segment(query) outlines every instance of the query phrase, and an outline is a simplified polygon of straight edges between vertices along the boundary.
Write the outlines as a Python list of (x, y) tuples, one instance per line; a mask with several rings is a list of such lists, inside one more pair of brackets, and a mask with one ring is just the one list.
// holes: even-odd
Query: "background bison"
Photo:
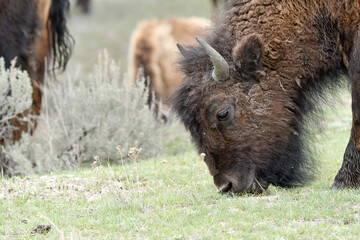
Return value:
[(344, 1), (340, 4), (336, 0), (288, 1), (277, 2), (269, 1), (249, 1), (235, 0), (230, 2), (224, 20), (208, 33), (205, 41), (198, 38), (200, 46), (188, 47), (181, 62), (181, 67), (186, 77), (173, 95), (173, 106), (192, 136), (199, 151), (206, 154), (205, 161), (220, 192), (262, 192), (271, 184), (284, 187), (299, 186), (311, 179), (313, 170), (312, 159), (305, 153), (304, 132), (304, 117), (313, 110), (317, 103), (316, 98), (327, 87), (339, 84), (339, 74), (346, 73), (350, 77), (352, 88), (353, 125), (348, 146), (345, 152), (343, 164), (335, 180), (332, 188), (360, 187), (360, 139), (359, 116), (360, 92), (359, 75), (360, 47), (359, 42), (360, 4), (353, 1)]
[[(147, 80), (148, 87), (155, 94), (150, 96), (148, 103), (150, 106), (155, 99), (155, 110), (157, 114), (161, 111), (163, 112), (159, 115), (166, 118), (167, 107), (169, 104), (169, 97), (175, 86), (179, 84), (183, 77), (176, 64), (179, 54), (175, 44), (178, 42), (187, 45), (195, 44), (195, 35), (202, 36), (205, 30), (209, 25), (211, 21), (201, 18), (174, 18), (170, 19), (146, 21), (141, 22), (134, 31), (130, 43), (128, 71), (130, 81), (135, 83), (138, 75), (138, 70), (142, 69), (142, 74)], [(219, 16), (226, 0), (211, 0), (212, 16), (214, 19)], [(162, 107), (159, 111), (159, 105), (166, 106)]]
[[(44, 82), (45, 66), (45, 61), (47, 57), (55, 70), (55, 68), (65, 69), (66, 64), (70, 56), (72, 41), (66, 26), (65, 11), (69, 6), (68, 0), (14, 0), (8, 1), (4, 0), (0, 0), (0, 56), (5, 58), (5, 66), (9, 68), (11, 60), (16, 59), (16, 65), (29, 73), (33, 90), (33, 103), (31, 108), (23, 114), (39, 115), (41, 108), (41, 86)], [(13, 125), (18, 129), (13, 132), (13, 140), (18, 140), (21, 135), (21, 131), (28, 131), (28, 123), (21, 122), (13, 118)]]
[[(134, 31), (130, 43), (128, 71), (130, 81), (135, 83), (138, 78), (138, 69), (143, 70), (142, 75), (146, 78), (149, 89), (154, 92), (155, 106), (158, 106), (160, 101), (166, 106), (168, 106), (169, 100), (169, 96), (172, 91), (180, 82), (182, 78), (182, 74), (178, 70), (176, 66), (177, 59), (180, 55), (176, 47), (176, 43), (180, 42), (184, 44), (194, 44), (194, 36), (199, 35), (203, 35), (205, 28), (210, 24), (209, 20), (201, 18), (174, 18), (161, 20), (144, 21), (138, 24), (137, 28)], [(149, 96), (148, 105), (152, 104), (153, 97)], [(166, 115), (165, 110), (161, 115)]]

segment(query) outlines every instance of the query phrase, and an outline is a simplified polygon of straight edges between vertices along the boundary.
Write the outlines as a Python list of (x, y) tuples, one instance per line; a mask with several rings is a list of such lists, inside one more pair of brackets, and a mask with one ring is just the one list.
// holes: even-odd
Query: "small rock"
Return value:
[(48, 233), (51, 229), (51, 225), (39, 225), (37, 226), (31, 230), (30, 234), (34, 235), (37, 234), (44, 234)]

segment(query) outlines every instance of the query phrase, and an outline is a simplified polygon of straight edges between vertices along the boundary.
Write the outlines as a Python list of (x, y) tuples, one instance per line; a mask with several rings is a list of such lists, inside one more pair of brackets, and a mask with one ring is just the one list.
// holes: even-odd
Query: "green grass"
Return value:
[[(333, 191), (329, 189), (335, 175), (341, 164), (341, 158), (349, 136), (350, 118), (349, 96), (345, 95), (344, 102), (336, 106), (336, 110), (326, 110), (324, 117), (324, 126), (322, 131), (318, 131), (315, 141), (316, 155), (320, 166), (319, 173), (315, 181), (306, 187), (291, 189), (270, 187), (266, 194), (260, 196), (248, 195), (240, 197), (230, 197), (218, 194), (205, 165), (193, 150), (174, 156), (163, 156), (144, 161), (124, 165), (110, 166), (103, 164), (95, 168), (40, 176), (32, 176), (23, 178), (1, 179), (0, 184), (0, 236), (4, 239), (188, 239), (358, 239), (360, 235), (360, 190), (351, 190)], [(52, 228), (49, 233), (30, 236), (30, 230), (41, 224), (51, 224)]]
[[(136, 163), (108, 167), (106, 164), (93, 170), (89, 167), (72, 171), (26, 177), (0, 178), (0, 239), (360, 239), (360, 190), (330, 191), (329, 187), (341, 165), (342, 156), (348, 140), (351, 126), (351, 112), (349, 95), (345, 93), (343, 103), (327, 108), (324, 115), (323, 128), (319, 131), (315, 125), (315, 156), (319, 164), (319, 170), (316, 180), (306, 187), (291, 189), (285, 189), (270, 187), (266, 194), (260, 196), (248, 195), (240, 197), (229, 197), (218, 194), (206, 167), (194, 150), (190, 146), (186, 152), (163, 156)], [(79, 75), (85, 80), (88, 73), (92, 71), (99, 50), (107, 48), (112, 57), (121, 60), (126, 67), (126, 57), (130, 33), (138, 20), (142, 19), (167, 16), (193, 15), (210, 16), (208, 0), (96, 0), (92, 15), (84, 16), (72, 10), (70, 21), (70, 29), (77, 41), (74, 55), (69, 65), (68, 75)], [(52, 225), (50, 233), (30, 235), (31, 230), (41, 224)]]

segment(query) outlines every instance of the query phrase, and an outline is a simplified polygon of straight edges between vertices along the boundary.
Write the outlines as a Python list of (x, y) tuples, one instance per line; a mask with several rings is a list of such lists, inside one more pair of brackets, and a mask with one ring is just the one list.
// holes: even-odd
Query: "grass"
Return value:
[[(207, 168), (193, 148), (189, 147), (187, 151), (171, 155), (164, 155), (144, 161), (129, 164), (109, 166), (105, 163), (72, 171), (24, 177), (0, 178), (0, 239), (7, 239), (360, 239), (360, 190), (330, 191), (329, 187), (341, 165), (341, 159), (349, 137), (351, 122), (351, 112), (349, 95), (345, 93), (343, 103), (328, 107), (324, 115), (323, 130), (315, 130), (315, 156), (319, 163), (319, 172), (315, 181), (305, 188), (285, 189), (270, 187), (265, 195), (257, 196), (228, 197), (217, 193)], [(167, 15), (180, 16), (180, 8), (184, 16), (194, 15), (209, 16), (208, 0), (95, 0), (93, 13), (89, 16), (82, 16), (73, 10), (69, 23), (77, 43), (73, 57), (69, 65), (68, 75), (79, 75), (86, 81), (86, 74), (91, 71), (96, 61), (99, 49), (107, 48), (112, 57), (121, 60), (125, 65), (129, 35), (137, 20)], [(30, 231), (39, 225), (52, 225), (49, 233), (31, 235)]]
[[(320, 167), (316, 180), (308, 186), (294, 189), (286, 189), (270, 187), (265, 195), (258, 196), (250, 195), (239, 197), (230, 197), (218, 194), (205, 165), (194, 151), (190, 149), (182, 154), (162, 156), (144, 161), (121, 165), (109, 166), (105, 163), (93, 165), (93, 169), (88, 168), (42, 176), (18, 177), (0, 180), (0, 236), (4, 239), (358, 239), (360, 235), (360, 190), (351, 189), (340, 191), (328, 190), (341, 163), (341, 158), (349, 136), (350, 119), (350, 108), (347, 94), (343, 103), (336, 105), (336, 111), (330, 109), (325, 112), (324, 129), (317, 134), (315, 146)], [(38, 225), (52, 225), (50, 232), (46, 234), (30, 235), (31, 230)]]

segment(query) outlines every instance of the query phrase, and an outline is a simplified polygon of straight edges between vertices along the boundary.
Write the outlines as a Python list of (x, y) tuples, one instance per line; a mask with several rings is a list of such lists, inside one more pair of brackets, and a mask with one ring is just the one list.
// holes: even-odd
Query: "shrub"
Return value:
[[(179, 128), (176, 123), (163, 124), (153, 116), (153, 110), (148, 108), (147, 101), (149, 93), (145, 86), (145, 80), (142, 76), (137, 86), (133, 86), (125, 78), (122, 82), (118, 65), (108, 57), (107, 53), (99, 54), (99, 59), (93, 75), (85, 79), (68, 79), (67, 83), (48, 82), (44, 90), (43, 106), (42, 113), (39, 118), (39, 125), (35, 135), (23, 134), (21, 141), (7, 146), (5, 151), (8, 161), (14, 162), (8, 170), (11, 174), (23, 174), (52, 171), (77, 167), (83, 162), (92, 160), (95, 154), (106, 160), (121, 161), (127, 158), (118, 155), (118, 151), (127, 152), (130, 147), (142, 148), (141, 157), (146, 158), (161, 153), (167, 147), (175, 142), (181, 142), (178, 135), (169, 133), (175, 128)], [(174, 151), (175, 147), (170, 149)], [(120, 145), (120, 149), (116, 147)]]
[(0, 58), (0, 102), (1, 106), (0, 111), (0, 141), (5, 142), (11, 140), (12, 135), (12, 131), (14, 128), (11, 124), (11, 120), (14, 118), (18, 118), (19, 120), (26, 121), (26, 117), (22, 116), (21, 117), (21, 113), (30, 108), (32, 101), (32, 88), (29, 76), (28, 76), (27, 72), (21, 70), (15, 67), (15, 59), (11, 64), (10, 68), (8, 69), (5, 68), (5, 62), (3, 58)]
[(30, 108), (32, 103), (32, 88), (30, 79), (27, 72), (21, 70), (15, 67), (16, 60), (12, 61), (10, 68), (6, 69), (5, 66), (5, 60), (2, 58), (0, 58), (0, 130), (0, 139), (2, 152), (1, 150), (0, 155), (0, 167), (1, 173), (4, 168), (8, 168), (11, 163), (8, 158), (5, 154), (3, 146), (7, 144), (11, 144), (12, 135), (12, 131), (16, 129), (12, 124), (12, 120), (16, 118), (22, 122), (27, 122), (31, 116), (23, 116), (22, 113), (26, 110)]

